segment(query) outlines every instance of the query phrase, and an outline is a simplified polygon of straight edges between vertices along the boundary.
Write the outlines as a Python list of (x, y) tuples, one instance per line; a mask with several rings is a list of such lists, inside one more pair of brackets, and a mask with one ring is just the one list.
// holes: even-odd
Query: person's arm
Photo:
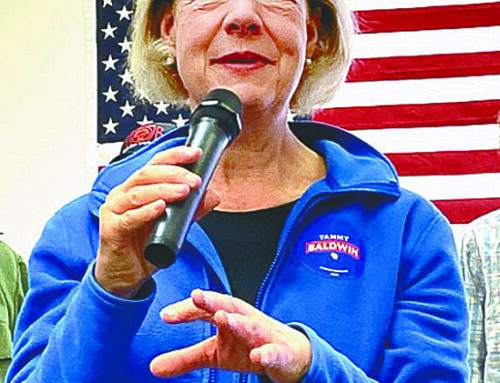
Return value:
[[(97, 284), (93, 275), (92, 254), (83, 255), (91, 249), (84, 239), (77, 240), (75, 230), (66, 230), (67, 218), (63, 220), (60, 213), (49, 221), (40, 240), (34, 250), (29, 262), (30, 287), (16, 329), (13, 359), (7, 380), (12, 383), (27, 382), (111, 382), (126, 381), (123, 377), (125, 360), (130, 343), (148, 310), (152, 295), (144, 300), (136, 301), (121, 299), (106, 292)], [(70, 216), (81, 221), (83, 217)]]
[(464, 281), (466, 292), (467, 304), (470, 315), (470, 345), (469, 364), (471, 368), (471, 383), (480, 383), (484, 382), (484, 373), (486, 354), (485, 324), (484, 307), (484, 302), (486, 291), (481, 256), (474, 231), (470, 230), (463, 237), (460, 251)]
[[(473, 326), (477, 325), (477, 331), (481, 330), (481, 343), (476, 346), (473, 332), (471, 339), (471, 348), (479, 348), (478, 352), (472, 354), (473, 359), (478, 353), (481, 358), (482, 365), (478, 365), (479, 371), (485, 383), (500, 382), (500, 263), (500, 217), (497, 213), (493, 213), (480, 220), (474, 227), (473, 237), (476, 246), (469, 255), (470, 270), (473, 274), (471, 278), (476, 291), (471, 291), (470, 299), (474, 299), (474, 292), (480, 301), (482, 311), (477, 323), (471, 322)], [(473, 367), (476, 360), (472, 359)]]
[[(302, 326), (311, 341), (313, 354), (311, 367), (303, 382), (376, 382), (467, 382), (466, 358), (467, 354), (467, 330), (468, 324), (463, 287), (461, 281), (453, 238), (448, 225), (442, 217), (438, 217), (429, 223), (425, 232), (418, 234), (409, 234), (406, 239), (416, 244), (406, 248), (400, 269), (398, 294), (395, 301), (393, 318), (379, 366), (372, 380), (347, 358), (334, 349), (310, 329)], [(411, 240), (411, 236), (418, 237), (418, 241)]]
[[(13, 365), (9, 375), (13, 382), (125, 382), (129, 346), (147, 312), (154, 295), (155, 286), (152, 277), (157, 268), (143, 259), (144, 244), (153, 221), (164, 212), (166, 204), (184, 199), (202, 180), (180, 165), (197, 161), (202, 154), (201, 149), (177, 146), (158, 153), (143, 166), (134, 172), (123, 182), (116, 185), (106, 196), (106, 200), (100, 207), (99, 220), (90, 213), (87, 199), (79, 199), (60, 211), (48, 224), (30, 259), (30, 290), (22, 312), (16, 334)], [(219, 200), (206, 194), (200, 210), (207, 210)]]
[(25, 265), (22, 259), (14, 250), (0, 240), (0, 303), (1, 307), (0, 312), (0, 382), (3, 382), (11, 359), (11, 354), (12, 338), (17, 317), (24, 295), (26, 288), (26, 270)]

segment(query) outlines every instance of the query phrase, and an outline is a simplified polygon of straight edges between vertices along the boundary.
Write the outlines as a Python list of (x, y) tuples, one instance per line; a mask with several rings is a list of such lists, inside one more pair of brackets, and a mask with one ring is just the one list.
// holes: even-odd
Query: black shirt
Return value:
[(200, 224), (210, 237), (221, 259), (229, 280), (233, 295), (242, 299), (249, 303), (254, 304), (260, 287), (275, 257), (281, 233), (287, 218), (295, 202), (291, 202), (284, 205), (261, 210), (246, 212), (225, 212), (213, 211), (200, 220)]

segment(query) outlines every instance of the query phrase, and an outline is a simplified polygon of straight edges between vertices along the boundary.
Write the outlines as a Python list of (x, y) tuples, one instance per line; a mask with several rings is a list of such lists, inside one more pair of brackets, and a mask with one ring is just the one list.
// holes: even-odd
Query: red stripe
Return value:
[(479, 173), (500, 173), (500, 151), (496, 150), (472, 150), (470, 151), (449, 151), (422, 153), (390, 153), (386, 154), (396, 168), (400, 176), (446, 175), (478, 174)]
[(500, 2), (478, 4), (439, 6), (399, 9), (356, 11), (354, 13), (358, 21), (358, 28), (360, 33), (377, 33), (428, 30), (447, 29), (479, 27), (500, 25)]
[(313, 114), (312, 120), (339, 126), (348, 130), (395, 128), (446, 126), (458, 126), (495, 123), (500, 109), (500, 100), (488, 100), (484, 101), (477, 101), (453, 103), (419, 104), (409, 104), (362, 107), (351, 107), (320, 109)]
[(494, 52), (467, 53), (457, 54), (441, 54), (421, 56), (406, 56), (374, 58), (356, 59), (350, 69), (347, 80), (350, 82), (410, 79), (443, 78), (487, 75), (500, 74), (500, 51)]
[(483, 215), (500, 208), (500, 198), (492, 198), (488, 199), (471, 199), (449, 200), (438, 200), (432, 201), (439, 209), (450, 221), (453, 224), (466, 224)]

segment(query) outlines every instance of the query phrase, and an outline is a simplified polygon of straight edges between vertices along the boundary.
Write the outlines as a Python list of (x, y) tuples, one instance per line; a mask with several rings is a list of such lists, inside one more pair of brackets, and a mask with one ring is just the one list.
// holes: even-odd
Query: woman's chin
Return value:
[(228, 89), (235, 93), (239, 97), (241, 102), (245, 109), (257, 110), (261, 109), (265, 110), (273, 105), (281, 103), (277, 99), (277, 94), (276, 89), (265, 86), (265, 84), (250, 83), (240, 83), (228, 85), (220, 85), (220, 87)]
[(264, 83), (256, 81), (237, 82), (231, 81), (219, 81), (209, 84), (203, 94), (197, 89), (198, 95), (191, 98), (190, 104), (192, 108), (196, 107), (210, 91), (220, 88), (230, 90), (238, 96), (243, 106), (243, 110), (245, 114), (252, 113), (252, 114), (259, 113), (271, 114), (278, 115), (281, 109), (287, 109), (288, 98), (284, 97), (284, 92), (278, 90), (276, 86), (272, 86), (270, 82)]

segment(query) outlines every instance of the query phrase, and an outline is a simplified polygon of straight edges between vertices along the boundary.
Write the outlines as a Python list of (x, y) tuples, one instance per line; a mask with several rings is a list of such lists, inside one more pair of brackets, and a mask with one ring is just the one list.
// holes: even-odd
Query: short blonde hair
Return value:
[[(308, 0), (309, 12), (310, 16), (319, 10), (320, 18), (317, 47), (310, 64), (306, 66), (291, 102), (291, 109), (300, 114), (310, 113), (313, 109), (331, 100), (338, 88), (344, 81), (351, 62), (350, 47), (350, 41), (354, 31), (354, 24), (350, 14), (344, 7), (342, 0)], [(167, 57), (173, 57), (172, 48), (162, 39), (161, 30), (162, 20), (166, 12), (173, 12), (173, 0), (137, 0), (132, 28), (132, 47), (129, 57), (129, 66), (133, 76), (136, 94), (151, 102), (164, 102), (180, 106), (187, 106), (188, 96), (175, 65), (167, 65)]]

